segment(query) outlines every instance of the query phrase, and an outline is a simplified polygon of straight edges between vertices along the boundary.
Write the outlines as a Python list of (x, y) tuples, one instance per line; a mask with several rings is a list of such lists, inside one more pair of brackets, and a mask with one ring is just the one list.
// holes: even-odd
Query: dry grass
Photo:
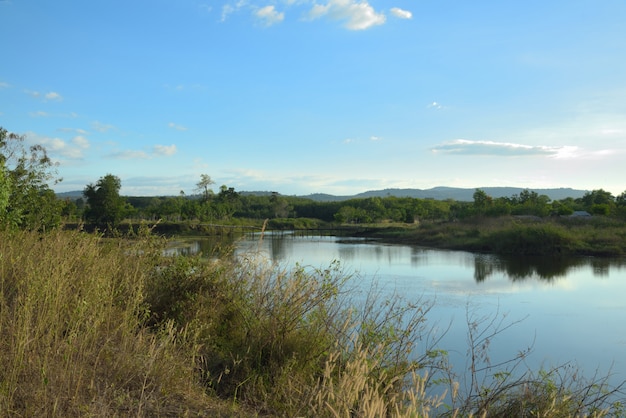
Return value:
[[(588, 384), (556, 379), (554, 373), (528, 375), (479, 387), (471, 393), (461, 394), (454, 380), (436, 380), (432, 374), (446, 372), (445, 351), (436, 348), (437, 340), (429, 338), (425, 320), (429, 304), (404, 305), (397, 301), (379, 301), (374, 295), (358, 308), (349, 301), (344, 274), (336, 263), (325, 269), (284, 269), (262, 263), (252, 257), (238, 260), (225, 256), (214, 262), (184, 257), (164, 258), (160, 241), (147, 237), (136, 239), (107, 239), (83, 233), (54, 231), (44, 235), (25, 232), (0, 232), (0, 416), (243, 416), (377, 417), (480, 416), (522, 416), (619, 415), (624, 411), (608, 397), (615, 393), (601, 378)], [(414, 359), (415, 343), (431, 341), (422, 358)]]
[(122, 241), (107, 242), (93, 235), (55, 232), (43, 236), (32, 233), (1, 233), (0, 244), (0, 367), (0, 410), (4, 416), (161, 416), (194, 415), (213, 408), (194, 378), (194, 365), (187, 349), (176, 344), (177, 331), (170, 325), (153, 332), (142, 326), (145, 275), (153, 268), (150, 252), (129, 254)]

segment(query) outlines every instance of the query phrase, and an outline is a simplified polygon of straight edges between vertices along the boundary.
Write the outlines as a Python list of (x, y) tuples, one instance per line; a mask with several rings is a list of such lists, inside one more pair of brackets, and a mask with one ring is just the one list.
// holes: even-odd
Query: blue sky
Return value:
[(351, 194), (383, 188), (403, 188), (515, 186), (528, 188), (569, 187), (589, 190), (602, 188), (618, 195), (626, 189), (626, 3), (622, 0), (483, 1), (439, 0), (207, 0), (95, 1), (0, 0), (0, 126), (46, 146), (64, 180), (54, 188), (58, 191), (81, 190), (109, 172), (121, 178), (123, 195), (192, 194), (201, 174), (209, 174), (217, 184), (243, 191), (262, 190), (301, 195), (312, 193)]

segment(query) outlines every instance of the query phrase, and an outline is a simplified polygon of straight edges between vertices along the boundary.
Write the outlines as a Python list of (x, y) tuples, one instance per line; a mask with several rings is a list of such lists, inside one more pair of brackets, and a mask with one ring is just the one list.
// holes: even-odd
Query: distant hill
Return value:
[[(320, 193), (298, 196), (296, 197), (306, 198), (320, 202), (341, 201), (357, 198), (380, 197), (385, 197), (390, 196), (440, 200), (473, 201), (473, 195), (476, 188), (437, 187), (429, 189), (401, 189), (393, 188), (368, 191), (354, 195), (347, 195), (339, 196), (328, 194)], [(551, 189), (527, 189), (542, 195), (546, 195), (552, 200), (560, 200), (570, 197), (575, 199), (583, 196), (588, 191), (569, 188), (553, 188)], [(480, 189), (484, 191), (493, 198), (508, 197), (515, 195), (519, 195), (525, 188), (508, 187), (481, 187)], [(82, 191), (70, 191), (68, 192), (56, 193), (58, 197), (64, 199), (77, 199), (83, 197)], [(273, 192), (263, 191), (241, 191), (240, 194), (257, 195), (271, 195)]]
[[(351, 196), (335, 196), (327, 194), (313, 194), (301, 197), (309, 198), (318, 201), (340, 201), (355, 198), (380, 197), (385, 197), (390, 196), (440, 200), (473, 201), (473, 195), (477, 188), (436, 187), (429, 189), (388, 189), (368, 191)], [(560, 200), (570, 197), (575, 199), (583, 196), (588, 191), (568, 188), (555, 188), (551, 189), (527, 189), (535, 192), (540, 195), (546, 195), (552, 200)], [(515, 195), (519, 195), (525, 188), (507, 187), (481, 187), (480, 189), (493, 198), (508, 197)]]
[(61, 199), (70, 199), (75, 200), (73, 199), (83, 198), (83, 192), (81, 191), (67, 191), (69, 192), (64, 192), (56, 193), (56, 196)]

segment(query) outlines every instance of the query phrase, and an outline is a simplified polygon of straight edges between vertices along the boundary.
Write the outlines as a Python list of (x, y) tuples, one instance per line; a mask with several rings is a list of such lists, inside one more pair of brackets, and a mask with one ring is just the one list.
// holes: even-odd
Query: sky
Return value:
[(29, 144), (42, 144), (57, 163), (63, 181), (53, 187), (58, 192), (79, 190), (110, 173), (122, 179), (121, 194), (139, 196), (193, 194), (202, 173), (212, 177), (216, 192), (222, 184), (240, 191), (274, 191), (287, 195), (318, 193), (345, 195), (388, 188), (478, 187), (505, 186), (533, 189), (563, 187), (587, 190), (603, 189), (619, 196), (626, 187), (626, 0), (532, 0), (522, 1), (412, 0), (74, 0), (0, 0), (0, 127), (24, 136)]

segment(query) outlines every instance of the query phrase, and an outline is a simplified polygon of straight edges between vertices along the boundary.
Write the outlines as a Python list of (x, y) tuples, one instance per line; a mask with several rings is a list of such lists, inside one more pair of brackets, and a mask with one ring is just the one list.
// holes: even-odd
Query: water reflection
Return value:
[(226, 235), (222, 236), (212, 236), (199, 238), (193, 237), (180, 237), (170, 242), (165, 250), (163, 251), (164, 255), (172, 256), (177, 255), (187, 256), (196, 255), (201, 255), (204, 257), (208, 257), (217, 256), (234, 247), (238, 237), (231, 235)]
[(547, 283), (552, 283), (582, 269), (589, 269), (594, 277), (607, 279), (612, 271), (626, 268), (626, 259), (612, 258), (577, 257), (501, 256), (458, 251), (448, 251), (422, 247), (383, 244), (363, 239), (350, 239), (325, 236), (294, 234), (289, 232), (270, 232), (263, 235), (251, 234), (241, 237), (228, 236), (187, 239), (176, 241), (164, 252), (169, 255), (190, 255), (201, 254), (208, 256), (219, 254), (224, 249), (236, 246), (240, 252), (251, 251), (259, 251), (266, 252), (269, 259), (275, 262), (283, 262), (309, 260), (319, 258), (323, 264), (337, 259), (348, 265), (352, 265), (369, 270), (375, 265), (378, 270), (387, 266), (397, 269), (404, 267), (409, 269), (418, 270), (436, 265), (469, 269), (473, 270), (474, 281), (479, 284), (504, 276), (512, 283), (534, 279)]
[[(505, 312), (512, 321), (525, 319), (493, 345), (493, 358), (500, 360), (510, 359), (522, 348), (534, 343), (536, 358), (527, 360), (529, 365), (536, 368), (573, 361), (590, 372), (599, 367), (613, 367), (618, 379), (626, 378), (626, 366), (623, 359), (626, 316), (626, 304), (622, 295), (626, 294), (626, 259), (547, 257), (503, 257), (459, 251), (447, 251), (421, 247), (383, 244), (366, 240), (338, 238), (327, 236), (302, 236), (286, 233), (266, 233), (262, 238), (258, 235), (247, 235), (236, 244), (235, 256), (254, 252), (273, 262), (286, 265), (299, 264), (324, 268), (338, 259), (348, 272), (356, 271), (354, 289), (365, 292), (378, 282), (382, 288), (412, 301), (431, 298), (437, 302), (428, 319), (435, 324), (455, 323), (446, 336), (443, 347), (458, 351), (461, 362), (466, 342), (466, 306), (479, 307), (487, 316)], [(188, 244), (184, 253), (214, 254), (216, 245), (225, 245), (215, 240), (196, 240)]]
[(618, 268), (623, 268), (626, 262), (622, 259), (602, 259), (587, 257), (551, 257), (474, 255), (474, 277), (477, 283), (483, 282), (495, 274), (505, 274), (513, 282), (523, 281), (529, 279), (538, 279), (548, 282), (552, 282), (557, 279), (566, 277), (574, 271), (590, 266), (594, 277), (608, 277), (611, 267)]

